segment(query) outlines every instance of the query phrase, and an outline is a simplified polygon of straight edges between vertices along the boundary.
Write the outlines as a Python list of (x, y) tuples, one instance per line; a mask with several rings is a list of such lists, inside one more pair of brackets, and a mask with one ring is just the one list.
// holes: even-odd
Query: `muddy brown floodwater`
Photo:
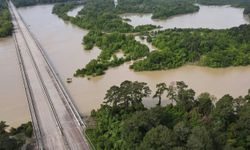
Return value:
[(241, 24), (249, 24), (249, 17), (244, 15), (243, 14), (244, 9), (231, 7), (226, 5), (227, 6), (209, 6), (199, 5), (200, 9), (198, 12), (171, 17), (167, 19), (162, 20), (156, 19), (151, 19), (152, 14), (124, 14), (120, 16), (124, 18), (128, 18), (132, 21), (128, 22), (128, 23), (134, 26), (148, 24), (158, 25), (162, 27), (164, 28), (162, 29), (171, 28), (204, 28), (219, 29), (223, 29), (238, 26)]
[(14, 43), (13, 38), (10, 37), (6, 38), (0, 38), (0, 67), (1, 71), (0, 80), (0, 121), (5, 121), (10, 125), (14, 127), (16, 127), (20, 125), (20, 123), (26, 122), (31, 119), (30, 118), (28, 107), (26, 100), (25, 93), (23, 86), (21, 75), (18, 64), (16, 52)]
[[(89, 79), (85, 78), (73, 78), (73, 83), (67, 84), (65, 78), (72, 77), (76, 69), (84, 67), (90, 60), (97, 57), (100, 51), (97, 47), (90, 51), (84, 51), (82, 44), (82, 39), (88, 32), (60, 19), (55, 15), (51, 14), (53, 5), (39, 5), (37, 6), (19, 8), (20, 13), (28, 25), (30, 29), (38, 39), (45, 49), (45, 50), (56, 70), (66, 85), (77, 106), (82, 114), (88, 115), (92, 109), (98, 108), (103, 101), (107, 89), (113, 85), (117, 85), (125, 80), (140, 81), (147, 82), (153, 90), (156, 83), (163, 82), (171, 83), (170, 82), (179, 80), (184, 81), (199, 94), (202, 92), (208, 92), (218, 97), (228, 93), (234, 96), (245, 95), (250, 87), (250, 66), (244, 67), (232, 67), (221, 69), (215, 69), (203, 67), (187, 65), (176, 69), (162, 71), (146, 72), (134, 72), (129, 69), (129, 63), (108, 70), (105, 75)], [(25, 121), (28, 117), (27, 105), (24, 99), (24, 95), (20, 79), (19, 71), (17, 65), (12, 68), (10, 64), (11, 59), (16, 59), (15, 52), (13, 49), (13, 44), (11, 38), (6, 41), (0, 41), (1, 54), (3, 49), (11, 51), (13, 56), (9, 57), (1, 56), (1, 79), (1, 94), (0, 117), (5, 119), (8, 118), (10, 122), (15, 122), (15, 120)], [(227, 28), (233, 26), (237, 26), (241, 24), (247, 23), (242, 13), (242, 9), (225, 6), (203, 6), (206, 11), (201, 8), (200, 12), (207, 13), (203, 17), (198, 17), (194, 14), (183, 15), (170, 18), (170, 20), (179, 20), (170, 26), (183, 27), (190, 18), (188, 27), (197, 27), (199, 26), (213, 28)], [(207, 24), (207, 22), (201, 23), (205, 20), (211, 20), (211, 15), (224, 20)], [(156, 100), (146, 99), (144, 104), (151, 106), (156, 103)], [(147, 24), (148, 17), (143, 17), (140, 22)], [(227, 21), (226, 14), (230, 14), (231, 19)], [(9, 94), (9, 100), (4, 100)], [(194, 19), (195, 17), (197, 21), (190, 21)], [(168, 19), (163, 22), (169, 22)], [(20, 110), (17, 112), (11, 110)], [(165, 104), (168, 101), (164, 100)], [(13, 87), (8, 86), (13, 85)]]

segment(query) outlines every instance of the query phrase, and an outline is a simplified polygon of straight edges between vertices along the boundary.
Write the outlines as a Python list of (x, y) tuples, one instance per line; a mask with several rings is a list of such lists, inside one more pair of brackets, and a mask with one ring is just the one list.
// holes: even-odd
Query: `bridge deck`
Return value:
[(28, 98), (33, 124), (35, 127), (36, 135), (39, 141), (38, 142), (40, 149), (57, 150), (61, 150), (68, 149), (77, 150), (90, 149), (87, 141), (82, 134), (81, 119), (79, 119), (79, 115), (73, 107), (71, 103), (69, 102), (69, 98), (65, 92), (62, 85), (55, 74), (53, 69), (47, 60), (42, 49), (34, 38), (18, 13), (14, 5), (9, 1), (9, 6), (12, 15), (14, 28), (15, 28), (14, 35), (17, 51), (19, 55), (20, 60), (20, 64), (23, 68), (23, 74), (25, 81), (27, 98)]

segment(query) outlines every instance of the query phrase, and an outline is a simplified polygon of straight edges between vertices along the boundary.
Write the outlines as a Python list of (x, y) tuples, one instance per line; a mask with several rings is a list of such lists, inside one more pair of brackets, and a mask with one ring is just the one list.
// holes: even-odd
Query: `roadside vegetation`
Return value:
[[(203, 93), (195, 97), (195, 91), (187, 86), (184, 82), (179, 81), (174, 84), (168, 85), (164, 83), (157, 84), (155, 93), (150, 90), (146, 83), (138, 82), (124, 81), (118, 86), (113, 86), (108, 90), (104, 99), (105, 101), (98, 110), (92, 111), (91, 115), (96, 122), (94, 126), (90, 127), (86, 131), (97, 150), (110, 149), (118, 149), (141, 150), (151, 149), (164, 150), (200, 150), (243, 149), (250, 149), (249, 143), (250, 101), (250, 89), (246, 96), (242, 96), (235, 98), (227, 94), (217, 100), (215, 97), (208, 93)], [(147, 108), (142, 103), (143, 99), (150, 97), (153, 93), (153, 97), (157, 104), (155, 107)], [(161, 100), (168, 100), (169, 104), (165, 105), (161, 105)]]
[(0, 0), (0, 37), (5, 37), (11, 35), (13, 27), (12, 23), (11, 22), (11, 18), (8, 8), (7, 4), (5, 0)]
[(27, 139), (32, 137), (33, 130), (31, 122), (25, 123), (27, 124), (22, 124), (22, 125), (16, 128), (11, 128), (8, 132), (7, 129), (9, 126), (5, 123), (7, 122), (1, 121), (0, 124), (0, 149), (3, 150), (16, 150), (21, 149), (21, 147), (25, 144)]

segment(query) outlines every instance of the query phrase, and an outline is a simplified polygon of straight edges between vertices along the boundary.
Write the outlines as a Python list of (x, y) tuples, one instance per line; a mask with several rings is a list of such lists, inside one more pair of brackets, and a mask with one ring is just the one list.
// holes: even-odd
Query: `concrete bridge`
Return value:
[(9, 0), (9, 9), (11, 13), (14, 30), (13, 36), (15, 41), (16, 49), (18, 56), (19, 63), (28, 102), (34, 130), (37, 141), (38, 149), (55, 150), (86, 150), (90, 149), (90, 146), (84, 132), (85, 125), (66, 90), (63, 85), (46, 56), (45, 52), (39, 43), (34, 37), (21, 17), (13, 4)]

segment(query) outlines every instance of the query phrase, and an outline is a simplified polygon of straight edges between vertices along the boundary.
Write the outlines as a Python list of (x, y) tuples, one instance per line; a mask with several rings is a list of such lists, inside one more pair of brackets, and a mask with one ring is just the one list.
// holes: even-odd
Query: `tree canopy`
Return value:
[(241, 66), (250, 65), (250, 39), (249, 37), (250, 25), (241, 25), (241, 26), (228, 29), (215, 30), (211, 29), (168, 29), (163, 31), (159, 31), (148, 35), (152, 39), (152, 43), (159, 51), (154, 51), (149, 54), (146, 59), (138, 61), (131, 65), (131, 68), (137, 71), (150, 70), (154, 70), (169, 69), (178, 67), (188, 63), (198, 64), (203, 66), (216, 67)]
[(107, 92), (103, 105), (96, 111), (92, 111), (92, 116), (96, 122), (95, 126), (89, 127), (86, 132), (90, 137), (94, 144), (96, 149), (124, 149), (135, 150), (156, 149), (163, 150), (167, 149), (172, 150), (210, 150), (233, 149), (249, 149), (249, 138), (250, 130), (249, 126), (250, 120), (250, 98), (250, 92), (245, 96), (234, 98), (228, 94), (215, 101), (216, 98), (208, 93), (203, 93), (196, 97), (195, 92), (182, 81), (178, 81), (174, 84), (168, 85), (165, 83), (159, 83), (156, 90), (159, 93), (159, 88), (164, 90), (163, 94), (160, 94), (165, 100), (169, 100), (173, 99), (173, 102), (163, 106), (157, 105), (151, 108), (147, 108), (143, 106), (142, 100), (149, 96), (150, 90), (146, 83), (140, 82), (125, 81), (118, 86), (112, 86)]
[(75, 0), (12, 0), (12, 1), (15, 5), (17, 7), (27, 6), (39, 4), (53, 3), (60, 2), (77, 1)]

